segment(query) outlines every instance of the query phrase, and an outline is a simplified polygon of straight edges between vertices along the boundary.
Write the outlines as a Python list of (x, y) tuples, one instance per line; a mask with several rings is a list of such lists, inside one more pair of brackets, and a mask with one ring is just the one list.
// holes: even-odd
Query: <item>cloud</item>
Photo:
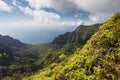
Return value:
[[(34, 17), (36, 21), (39, 21), (41, 23), (51, 23), (55, 22), (53, 23), (59, 22), (60, 24), (59, 20), (60, 22), (61, 20), (61, 24), (69, 24), (71, 22), (72, 25), (73, 23), (73, 22), (77, 24), (79, 24), (77, 23), (81, 24), (73, 19), (73, 21), (69, 21), (63, 20), (62, 22), (61, 19), (61, 18), (65, 16), (62, 16), (59, 15), (61, 14), (57, 14), (59, 13), (63, 14), (64, 15), (64, 13), (67, 13), (72, 14), (69, 12), (74, 11), (76, 14), (73, 16), (75, 17), (71, 16), (73, 18), (77, 18), (75, 19), (81, 18), (78, 16), (83, 16), (81, 14), (87, 13), (89, 14), (83, 17), (85, 17), (89, 19), (87, 20), (82, 20), (81, 19), (82, 23), (86, 24), (90, 23), (89, 24), (101, 23), (102, 22), (113, 15), (115, 13), (120, 11), (120, 4), (119, 6), (120, 0), (114, 0), (116, 1), (110, 0), (22, 0), (28, 2), (28, 5), (25, 7), (24, 7), (20, 5), (18, 0), (13, 0), (17, 2), (14, 2), (14, 5), (18, 6), (20, 10), (24, 12), (26, 14)], [(46, 8), (52, 9), (56, 11), (59, 12), (57, 13), (56, 12), (52, 11), (48, 11), (43, 9)], [(78, 14), (79, 12), (79, 15)]]
[(114, 14), (110, 13), (95, 13), (97, 14), (93, 14), (89, 15), (87, 20), (82, 22), (85, 22), (82, 24), (86, 25), (89, 25), (97, 23), (104, 23), (102, 22), (106, 20)]
[[(57, 8), (59, 9), (59, 8), (53, 5), (52, 6), (53, 2), (51, 3), (51, 0), (47, 1), (49, 0), (42, 0), (44, 1), (40, 0), (41, 1), (35, 0), (29, 0), (29, 2), (29, 6), (25, 7), (24, 7), (19, 4), (22, 4), (15, 0), (13, 2), (14, 6), (16, 6), (22, 11), (26, 14), (30, 16), (33, 16), (35, 20), (35, 22), (38, 22), (40, 24), (53, 24), (57, 25), (55, 24), (64, 25), (80, 25), (82, 22), (79, 20), (74, 21), (70, 20), (66, 21), (67, 20), (61, 20), (61, 16), (58, 14), (54, 12), (48, 12), (44, 10), (40, 9), (42, 8), (46, 8), (44, 7), (50, 8), (48, 7), (53, 7), (53, 6)], [(61, 3), (65, 2), (62, 0), (61, 0), (62, 2)], [(59, 6), (60, 6), (62, 5), (58, 5), (58, 7)], [(53, 0), (55, 3), (56, 0), (55, 1)], [(62, 9), (61, 7), (61, 9), (60, 12)], [(28, 0), (25, 0), (27, 1), (28, 1)]]
[(61, 12), (66, 12), (74, 10), (76, 5), (74, 5), (71, 1), (67, 0), (26, 0), (32, 8), (38, 9), (45, 8), (51, 8)]
[(6, 11), (11, 12), (12, 10), (10, 6), (8, 6), (8, 4), (1, 0), (0, 1), (0, 11)]
[(26, 0), (32, 8), (38, 9), (42, 8), (47, 7), (49, 8), (50, 6), (50, 2), (52, 1), (48, 0)]
[(100, 1), (96, 0), (26, 0), (32, 8), (39, 9), (47, 7), (48, 8), (52, 8), (54, 9), (62, 12), (62, 11), (64, 12), (72, 10), (79, 10), (77, 11), (81, 10), (86, 11), (90, 13), (114, 13), (120, 11), (120, 4), (119, 6), (120, 0), (114, 0), (116, 1), (110, 0), (98, 0)]
[(50, 23), (54, 20), (56, 20), (60, 19), (60, 16), (58, 14), (51, 12), (47, 12), (43, 10), (33, 10), (28, 7), (23, 7), (19, 6), (20, 10), (22, 10), (24, 13), (34, 17), (36, 21), (40, 22), (41, 23)]
[(114, 13), (120, 11), (120, 10), (119, 6), (120, 8), (119, 2), (120, 4), (120, 0), (114, 0), (116, 1), (110, 0), (68, 0), (71, 1), (75, 4), (76, 4), (77, 8), (80, 9), (81, 9), (88, 12), (93, 13)]
[[(44, 10), (38, 9), (39, 4), (38, 6), (36, 3), (36, 7), (35, 5), (36, 9), (31, 9), (29, 6), (25, 7), (21, 6), (18, 1), (17, 3), (16, 0), (14, 0), (13, 4), (16, 6), (22, 11), (26, 14), (30, 16), (34, 17), (35, 21), (36, 21), (43, 24), (46, 23), (48, 24), (53, 22), (54, 21), (59, 20), (61, 18), (59, 14), (52, 12), (48, 12)], [(41, 8), (43, 6), (45, 6), (41, 4)], [(32, 2), (31, 4), (33, 4)], [(33, 2), (34, 2), (35, 1), (33, 1)], [(32, 6), (31, 5), (31, 7), (32, 7)], [(31, 0), (31, 1), (32, 1), (32, 0)]]
[(65, 25), (69, 26), (67, 25), (72, 26), (77, 26), (83, 24), (83, 21), (79, 19), (75, 21), (69, 21), (71, 20), (65, 21), (60, 21), (55, 24), (64, 25)]
[(120, 3), (119, 5), (120, 1), (120, 0), (114, 0), (116, 1), (110, 0), (68, 0), (74, 3), (72, 4), (75, 4), (77, 6), (76, 9), (77, 10), (83, 10), (85, 12), (89, 13), (88, 17), (87, 15), (88, 19), (87, 22), (85, 19), (84, 24), (91, 24), (100, 23), (104, 21), (110, 17), (117, 12), (119, 12), (120, 10)]

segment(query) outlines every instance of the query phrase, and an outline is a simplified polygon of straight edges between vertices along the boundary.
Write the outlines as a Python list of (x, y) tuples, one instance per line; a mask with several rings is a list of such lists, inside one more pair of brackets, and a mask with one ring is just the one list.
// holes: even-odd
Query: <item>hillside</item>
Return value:
[[(25, 54), (22, 54), (24, 56), (19, 56), (20, 54), (15, 54), (15, 52), (20, 50), (26, 47), (28, 45), (21, 42), (20, 41), (8, 36), (1, 36), (0, 34), (0, 80), (1, 80), (6, 77), (11, 76), (17, 76), (17, 74), (21, 74), (22, 75), (17, 77), (17, 78), (19, 77), (19, 80), (22, 79), (20, 78), (24, 76), (22, 76), (23, 74), (25, 77), (26, 73), (30, 73), (29, 74), (33, 72), (30, 70), (28, 72), (28, 70), (31, 66), (33, 64), (29, 64), (36, 61), (36, 56), (38, 55), (34, 56), (36, 55), (32, 56), (33, 55), (29, 56), (25, 56)], [(24, 74), (23, 73), (24, 71)]]
[(99, 29), (99, 31), (94, 34), (87, 42), (83, 47), (81, 50), (78, 46), (77, 49), (72, 56), (70, 56), (60, 63), (53, 63), (49, 66), (46, 68), (45, 68), (39, 72), (29, 77), (24, 78), (23, 80), (119, 80), (120, 78), (120, 57), (120, 13), (117, 13), (117, 14), (105, 22)]
[(8, 48), (9, 47), (4, 46), (6, 45), (0, 44), (0, 79), (8, 74), (6, 72), (6, 67), (10, 65), (13, 60), (13, 56), (11, 52)]
[[(9, 79), (14, 80), (18, 79), (21, 80), (21, 78), (27, 75), (29, 75), (35, 72), (40, 69), (42, 69), (48, 66), (52, 63), (58, 63), (62, 62), (65, 58), (66, 57), (67, 57), (71, 56), (76, 49), (76, 44), (75, 42), (77, 41), (75, 41), (71, 43), (69, 42), (62, 44), (62, 47), (61, 44), (57, 44), (51, 43), (40, 44), (30, 45), (23, 48), (15, 53), (14, 54), (14, 59), (12, 63), (9, 65), (11, 66), (5, 67), (6, 73), (8, 75), (5, 75), (1, 78), (5, 79)], [(73, 33), (79, 33), (79, 31), (81, 32), (82, 30), (85, 31), (81, 34), (86, 34), (85, 39), (86, 39), (85, 42), (87, 41), (87, 38), (90, 38), (86, 35), (92, 35), (90, 32), (91, 30), (94, 34), (95, 32), (93, 31), (97, 31), (99, 26), (98, 26), (94, 28), (94, 26), (84, 26), (85, 27), (89, 27), (87, 28), (83, 28), (83, 26), (82, 25), (78, 31), (79, 27), (74, 31), (69, 34), (69, 36), (73, 35), (75, 36), (77, 35)], [(82, 36), (83, 35), (78, 35), (78, 37), (76, 39)], [(78, 45), (82, 45), (81, 46), (84, 44), (79, 43)], [(56, 41), (59, 42), (61, 42), (61, 40)], [(24, 74), (20, 74), (22, 73), (24, 72)], [(59, 37), (60, 36), (56, 37), (59, 38)], [(67, 34), (62, 34), (65, 35)], [(69, 41), (69, 38), (68, 39)], [(11, 75), (13, 76), (10, 76)]]
[[(99, 24), (94, 24), (96, 25), (87, 26), (83, 26), (83, 25), (78, 27), (73, 31), (72, 32), (68, 32), (57, 37), (50, 43), (39, 44), (31, 45), (30, 45), (19, 51), (15, 53), (18, 56), (23, 58), (27, 58), (34, 59), (34, 58), (38, 61), (34, 62), (34, 66), (37, 70), (37, 68), (42, 68), (46, 66), (47, 66), (53, 62), (57, 62), (58, 63), (62, 61), (63, 60), (60, 60), (58, 59), (60, 55), (64, 54), (65, 55), (67, 56), (68, 54), (68, 56), (72, 54), (76, 49), (76, 46), (79, 46), (77, 45), (81, 46), (91, 37), (91, 35), (97, 31), (99, 26), (101, 25)], [(72, 39), (73, 35), (76, 40), (73, 41), (73, 37)], [(65, 39), (65, 38), (68, 40), (66, 42)], [(65, 37), (67, 35), (68, 37)], [(80, 38), (80, 42), (79, 40)], [(63, 42), (64, 40), (65, 42)], [(84, 40), (84, 43), (83, 42)]]
[(15, 51), (20, 49), (26, 45), (27, 44), (25, 44), (20, 41), (9, 36), (4, 36), (0, 35), (0, 44), (4, 44), (5, 45), (9, 48), (13, 50), (11, 51)]
[(74, 31), (65, 33), (65, 34), (60, 35), (54, 39), (52, 43), (55, 44), (60, 45), (64, 45), (68, 43), (75, 43), (80, 45), (84, 45), (86, 42), (91, 36), (92, 35), (97, 31), (98, 31), (98, 29), (101, 24), (97, 24), (93, 25), (87, 26), (82, 25), (78, 26)]
[[(63, 56), (68, 57), (71, 56), (76, 49), (77, 46), (82, 47), (87, 41), (98, 29), (101, 24), (95, 24), (95, 25), (83, 26), (83, 25), (79, 26), (74, 31), (71, 32), (67, 32), (65, 34), (63, 34), (57, 37), (52, 41), (52, 43), (46, 44), (47, 46), (43, 45), (40, 47), (40, 46), (38, 47), (38, 45), (35, 45), (34, 48), (32, 47), (34, 49), (35, 52), (35, 49), (38, 49), (38, 50), (36, 50), (36, 51), (39, 51), (40, 53), (39, 53), (40, 55), (43, 54), (42, 57), (40, 57), (36, 63), (38, 65), (39, 68), (42, 67), (42, 68), (47, 66), (50, 65), (50, 64), (55, 62), (55, 63), (59, 63), (62, 62), (63, 60), (59, 59), (59, 57)], [(35, 48), (35, 46), (36, 46), (37, 48)], [(43, 50), (42, 48), (44, 48)], [(29, 49), (30, 50), (30, 49)], [(33, 51), (33, 50), (32, 50)], [(45, 51), (44, 50), (45, 50)], [(41, 52), (42, 51), (42, 52)], [(44, 52), (43, 52), (44, 51)], [(41, 66), (42, 65), (42, 66)]]
[(8, 48), (9, 47), (4, 46), (6, 45), (0, 44), (0, 66), (3, 65), (1, 66), (6, 66), (10, 64), (10, 63), (13, 59), (13, 56), (11, 52)]

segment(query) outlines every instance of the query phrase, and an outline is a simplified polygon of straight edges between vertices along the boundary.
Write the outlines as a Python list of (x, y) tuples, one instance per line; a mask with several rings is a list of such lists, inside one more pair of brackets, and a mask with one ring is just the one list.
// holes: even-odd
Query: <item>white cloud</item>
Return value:
[(77, 5), (78, 9), (81, 9), (91, 13), (114, 13), (120, 11), (120, 0), (114, 0), (116, 1), (110, 0), (68, 0), (71, 1), (75, 4)]
[(55, 24), (63, 25), (72, 26), (77, 26), (83, 24), (83, 21), (81, 20), (78, 20), (74, 21), (60, 21)]
[(77, 6), (77, 10), (82, 10), (89, 13), (88, 20), (86, 21), (85, 19), (84, 24), (91, 24), (100, 23), (104, 21), (110, 17), (117, 12), (119, 12), (120, 10), (120, 0), (114, 0), (116, 1), (110, 0), (68, 0), (74, 3), (72, 4), (75, 4)]
[(3, 22), (5, 21), (0, 22), (0, 26), (1, 24), (0, 28), (0, 32), (2, 33), (7, 31), (11, 31), (12, 29), (12, 31), (16, 29), (20, 30), (21, 29), (31, 30), (29, 29), (33, 30), (31, 29), (35, 30), (33, 29), (46, 30), (61, 30), (68, 29), (68, 31), (71, 26), (73, 27), (73, 28), (81, 24), (82, 22), (80, 20), (75, 22), (76, 21), (67, 21), (55, 22), (53, 26), (53, 24), (40, 24), (37, 22), (33, 20), (27, 20), (29, 21), (23, 20), (19, 20), (21, 21), (9, 21)]
[(89, 25), (97, 23), (102, 23), (114, 14), (110, 13), (95, 13), (97, 14), (92, 14), (88, 16), (88, 20), (84, 21), (84, 23), (82, 24)]
[[(20, 6), (19, 3), (15, 1), (13, 3), (16, 6), (22, 11), (26, 14), (30, 16), (33, 16), (35, 18), (35, 21), (36, 21), (43, 24), (46, 23), (48, 24), (54, 21), (59, 20), (60, 19), (60, 15), (56, 13), (53, 12), (46, 12), (45, 10), (38, 9), (37, 6), (36, 6), (36, 9), (33, 10), (33, 9), (32, 9), (28, 6), (26, 7)], [(32, 0), (31, 0), (32, 1)], [(31, 3), (32, 4), (32, 3)], [(37, 5), (37, 4), (36, 5)]]
[(23, 0), (28, 2), (28, 6), (27, 7), (23, 7), (19, 4), (15, 2), (14, 1), (14, 5), (18, 6), (24, 13), (34, 17), (35, 19), (36, 20), (40, 22), (41, 23), (51, 23), (55, 22), (54, 23), (58, 22), (62, 24), (79, 24), (77, 23), (81, 24), (79, 22), (72, 20), (74, 21), (68, 21), (64, 22), (66, 21), (59, 22), (62, 16), (61, 16), (58, 14), (54, 12), (48, 12), (44, 10), (41, 9), (46, 8), (51, 8), (59, 12), (66, 13), (64, 12), (68, 12), (74, 10), (75, 10), (76, 14), (73, 16), (77, 18), (80, 18), (78, 17), (83, 15), (80, 15), (81, 13), (78, 15), (78, 12), (83, 12), (82, 11), (89, 13), (88, 18), (88, 20), (83, 20), (82, 23), (86, 24), (90, 23), (89, 24), (99, 23), (102, 22), (108, 18), (115, 13), (120, 11), (120, 4), (119, 6), (120, 0), (114, 0), (116, 1), (110, 0)]
[(12, 10), (10, 6), (7, 6), (9, 5), (2, 0), (0, 0), (0, 11), (6, 11), (11, 12), (11, 10)]
[(90, 15), (89, 14), (89, 19), (94, 22), (99, 21), (97, 22), (103, 21), (112, 16), (112, 13), (96, 13), (98, 14)]
[(75, 7), (75, 6), (71, 1), (67, 0), (25, 0), (28, 1), (30, 6), (33, 8), (37, 9), (46, 8), (52, 8), (58, 11), (65, 12), (70, 11), (76, 8)]
[(20, 7), (19, 5), (19, 7), (24, 13), (34, 17), (36, 21), (37, 21), (41, 23), (50, 23), (54, 20), (59, 20), (60, 18), (61, 17), (57, 14), (52, 12), (47, 12), (43, 10), (32, 10), (28, 7)]
[(46, 7), (50, 7), (50, 4), (51, 0), (25, 0), (29, 2), (29, 5), (33, 8), (38, 9)]
[(47, 7), (48, 8), (52, 8), (59, 11), (64, 11), (62, 12), (66, 11), (75, 10), (79, 10), (83, 9), (81, 10), (86, 11), (92, 13), (114, 13), (120, 11), (120, 7), (119, 3), (120, 5), (120, 0), (114, 0), (116, 1), (110, 0), (25, 0), (28, 1), (30, 6), (33, 8), (38, 9)]
[[(52, 2), (48, 1), (47, 3), (47, 0), (42, 1), (34, 0), (26, 0), (29, 1), (30, 6), (35, 9), (31, 9), (29, 6), (25, 7), (20, 6), (19, 2), (16, 2), (16, 0), (14, 0), (13, 4), (16, 6), (22, 11), (26, 14), (34, 17), (35, 18), (35, 22), (39, 23), (40, 24), (48, 24), (57, 25), (55, 24), (64, 25), (78, 25), (82, 24), (82, 21), (81, 20), (71, 21), (67, 21), (61, 20), (63, 21), (60, 20), (61, 16), (59, 14), (52, 12), (48, 12), (44, 10), (39, 9), (45, 7), (49, 7), (53, 6), (49, 4)], [(37, 5), (34, 5), (35, 4)]]

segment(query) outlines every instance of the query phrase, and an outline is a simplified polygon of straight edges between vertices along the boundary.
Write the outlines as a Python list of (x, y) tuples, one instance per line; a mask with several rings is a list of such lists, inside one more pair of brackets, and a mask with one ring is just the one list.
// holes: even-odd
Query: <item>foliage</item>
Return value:
[(115, 74), (115, 69), (116, 65), (120, 65), (119, 63), (120, 57), (119, 59), (120, 53), (120, 13), (117, 14), (103, 24), (99, 29), (99, 31), (94, 34), (87, 42), (83, 47), (82, 49), (77, 48), (75, 52), (70, 56), (58, 64), (52, 64), (53, 67), (49, 66), (43, 69), (39, 72), (35, 74), (25, 78), (22, 79), (25, 80), (117, 80), (116, 73)]
[(86, 42), (91, 36), (92, 35), (98, 30), (98, 27), (102, 24), (94, 24), (96, 25), (86, 26), (82, 25), (77, 27), (75, 31), (65, 33), (65, 34), (60, 35), (54, 39), (52, 43), (55, 44), (63, 46), (67, 44), (68, 43), (76, 43), (76, 45), (80, 45), (80, 46), (85, 44)]

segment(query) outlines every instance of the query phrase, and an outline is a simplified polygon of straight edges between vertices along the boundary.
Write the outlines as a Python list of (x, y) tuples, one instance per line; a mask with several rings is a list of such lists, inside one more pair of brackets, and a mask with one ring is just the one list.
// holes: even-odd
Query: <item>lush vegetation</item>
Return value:
[(54, 44), (61, 45), (61, 46), (65, 45), (69, 43), (76, 43), (77, 45), (81, 45), (80, 46), (85, 44), (86, 42), (91, 36), (92, 35), (97, 31), (98, 31), (98, 29), (101, 24), (94, 24), (96, 25), (87, 26), (81, 25), (76, 28), (75, 31), (70, 32), (66, 32), (65, 34), (60, 35), (54, 39), (52, 43)]
[(61, 61), (60, 56), (64, 56), (63, 55), (67, 57), (71, 56), (79, 45), (80, 49), (86, 42), (98, 29), (100, 25), (101, 24), (94, 24), (96, 25), (87, 26), (83, 26), (83, 25), (78, 27), (73, 31), (72, 32), (68, 32), (55, 38), (52, 43), (46, 44), (48, 47), (43, 46), (38, 48), (39, 52), (41, 49), (42, 48), (44, 48), (43, 51), (45, 50), (45, 52), (44, 52), (40, 52), (40, 55), (41, 53), (46, 54), (41, 57), (43, 58), (39, 58), (38, 62), (37, 60), (37, 65), (40, 65), (37, 67), (42, 68), (40, 67), (44, 68), (48, 66), (52, 63), (59, 63), (63, 61), (65, 59), (62, 59)]
[(90, 26), (79, 26), (76, 30), (72, 32), (68, 32), (55, 38), (51, 43), (32, 45), (27, 46), (26, 45), (26, 44), (21, 43), (26, 46), (19, 47), (17, 48), (21, 48), (21, 50), (12, 51), (14, 50), (9, 46), (5, 44), (0, 44), (0, 80), (115, 80), (120, 79), (120, 51), (120, 13), (117, 13), (117, 14), (105, 22), (103, 25), (99, 24), (94, 25)]
[(9, 66), (13, 59), (13, 56), (11, 52), (5, 45), (1, 44), (0, 45), (0, 79), (8, 74), (6, 73), (7, 71), (7, 66)]
[[(20, 80), (24, 77), (32, 74), (39, 70), (44, 68), (48, 66), (53, 63), (56, 63), (51, 66), (53, 66), (57, 63), (61, 63), (63, 61), (68, 57), (72, 55), (76, 49), (77, 46), (80, 45), (81, 45), (82, 47), (83, 43), (76, 43), (77, 41), (72, 42), (72, 43), (70, 42), (62, 43), (62, 46), (61, 44), (53, 43), (55, 41), (60, 42), (58, 43), (62, 42), (62, 38), (61, 40), (57, 39), (57, 38), (61, 38), (59, 35), (52, 43), (39, 44), (33, 45), (26, 45), (22, 47), (21, 45), (21, 50), (19, 46), (18, 48), (20, 49), (15, 49), (15, 50), (11, 49), (10, 45), (9, 45), (6, 43), (5, 45), (11, 50), (12, 50), (13, 56), (14, 60), (7, 66), (0, 65), (0, 66), (4, 68), (5, 69), (1, 69), (7, 73), (3, 76), (2, 74), (1, 79), (8, 80), (8, 79), (10, 80), (14, 80), (18, 79)], [(97, 26), (86, 26), (86, 28), (84, 28), (85, 26), (84, 27), (82, 26), (79, 27), (74, 31), (69, 34), (69, 37), (72, 36), (70, 37), (77, 35), (75, 34), (79, 33), (79, 31), (83, 33), (81, 34), (86, 34), (86, 35), (85, 37), (84, 35), (85, 40), (84, 40), (86, 43), (87, 39), (92, 35), (91, 32), (92, 30), (94, 34), (98, 29), (98, 27), (99, 23)], [(14, 41), (14, 43), (17, 41), (8, 36), (6, 36), (4, 37), (6, 38), (2, 38), (5, 36), (2, 36), (1, 35), (1, 39), (7, 41), (9, 37), (12, 41), (11, 44), (15, 45), (19, 44), (20, 43), (14, 44), (13, 43)], [(77, 39), (80, 38), (81, 35), (79, 35), (75, 38)], [(82, 29), (86, 31), (82, 32)], [(65, 35), (67, 34), (63, 34), (63, 36)], [(17, 46), (13, 47), (15, 48), (15, 47), (17, 48)], [(88, 34), (89, 36), (88, 38), (88, 36), (87, 36)], [(70, 40), (69, 38), (67, 39)], [(4, 43), (5, 43), (4, 41), (3, 45)], [(1, 73), (3, 73), (2, 71)], [(86, 32), (87, 30), (87, 33)], [(76, 45), (77, 44), (79, 45)]]
[(82, 49), (78, 47), (77, 47), (75, 52), (71, 56), (67, 56), (67, 59), (65, 54), (62, 54), (59, 56), (60, 60), (64, 60), (62, 62), (58, 63), (53, 62), (52, 64), (47, 67), (34, 74), (29, 77), (23, 78), (23, 80), (115, 80), (119, 79), (119, 76), (117, 76), (119, 72), (120, 58), (120, 13), (117, 13), (117, 14), (107, 21), (100, 27), (98, 32), (97, 32), (92, 36), (90, 40), (87, 41), (87, 42)]

